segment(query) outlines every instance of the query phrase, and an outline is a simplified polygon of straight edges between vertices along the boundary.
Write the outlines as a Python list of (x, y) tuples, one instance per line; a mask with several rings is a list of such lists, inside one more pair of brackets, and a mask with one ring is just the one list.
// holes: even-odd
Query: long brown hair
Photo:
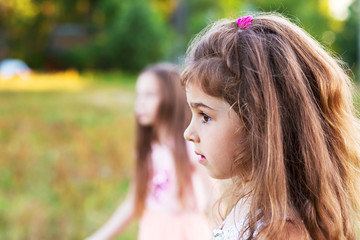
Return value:
[(190, 113), (187, 104), (184, 90), (180, 84), (180, 74), (178, 70), (174, 65), (167, 63), (160, 63), (146, 68), (141, 74), (150, 73), (155, 75), (160, 87), (161, 99), (154, 126), (143, 126), (136, 122), (136, 135), (135, 156), (136, 160), (135, 177), (135, 196), (136, 210), (137, 214), (141, 214), (144, 209), (145, 200), (148, 190), (148, 183), (151, 171), (151, 143), (158, 140), (159, 127), (166, 130), (168, 136), (172, 137), (169, 141), (171, 150), (175, 160), (175, 164), (178, 186), (178, 193), (181, 203), (185, 204), (185, 196), (188, 191), (192, 191), (191, 178), (192, 167), (189, 159), (183, 134), (184, 130), (188, 123), (190, 118)]
[[(237, 113), (243, 126), (240, 130), (243, 135), (242, 141), (239, 145), (239, 152), (232, 169), (234, 182), (232, 192), (238, 199), (251, 196), (251, 204), (248, 216), (248, 223), (243, 232), (247, 229), (250, 233), (249, 239), (280, 239), (279, 232), (285, 229), (286, 223), (291, 223), (302, 233), (304, 239), (357, 239), (355, 230), (358, 226), (360, 205), (359, 186), (360, 152), (359, 121), (355, 116), (351, 93), (351, 82), (341, 63), (330, 55), (313, 39), (303, 30), (282, 16), (275, 14), (258, 14), (246, 30), (239, 29), (236, 20), (221, 20), (210, 26), (197, 36), (188, 50), (182, 77), (183, 84), (196, 83), (208, 94), (226, 100)], [(254, 234), (259, 221), (265, 223), (258, 235)]]

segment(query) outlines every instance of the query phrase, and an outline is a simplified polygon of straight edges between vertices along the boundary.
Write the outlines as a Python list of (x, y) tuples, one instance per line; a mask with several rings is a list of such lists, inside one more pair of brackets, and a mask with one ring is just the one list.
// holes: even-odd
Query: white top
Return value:
[[(249, 235), (248, 229), (243, 235), (242, 238), (239, 239), (241, 232), (241, 231), (245, 224), (243, 224), (247, 221), (240, 221), (233, 225), (224, 229), (220, 229), (220, 228), (213, 230), (212, 237), (213, 240), (239, 240), (246, 239), (250, 236)], [(255, 228), (258, 229), (261, 227), (261, 224), (257, 224), (259, 225)], [(254, 236), (256, 236), (257, 235), (257, 231), (255, 231)]]
[[(247, 239), (249, 236), (249, 230), (245, 231), (241, 238), (240, 237), (244, 228), (247, 225), (248, 221), (246, 218), (246, 214), (249, 208), (250, 200), (242, 199), (233, 207), (231, 211), (220, 226), (217, 229), (213, 230), (212, 236), (212, 240), (238, 240)], [(254, 236), (257, 236), (258, 230), (262, 227), (263, 223), (259, 221), (256, 226)], [(234, 212), (236, 208), (237, 213)], [(237, 220), (240, 218), (240, 221)]]

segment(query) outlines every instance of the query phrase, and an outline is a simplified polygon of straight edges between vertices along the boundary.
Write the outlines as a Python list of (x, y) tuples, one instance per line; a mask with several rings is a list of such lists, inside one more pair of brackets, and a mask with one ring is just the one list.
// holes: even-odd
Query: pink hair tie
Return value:
[(249, 27), (251, 24), (253, 18), (252, 16), (248, 16), (246, 17), (242, 17), (237, 20), (237, 23), (240, 29), (243, 30)]

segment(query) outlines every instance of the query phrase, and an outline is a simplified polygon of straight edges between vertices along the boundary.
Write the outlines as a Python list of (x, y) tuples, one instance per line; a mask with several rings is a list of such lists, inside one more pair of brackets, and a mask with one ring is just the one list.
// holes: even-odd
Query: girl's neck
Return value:
[(158, 128), (157, 128), (155, 141), (159, 143), (161, 145), (168, 145), (170, 138), (170, 136), (168, 132), (165, 128), (166, 127), (160, 127)]

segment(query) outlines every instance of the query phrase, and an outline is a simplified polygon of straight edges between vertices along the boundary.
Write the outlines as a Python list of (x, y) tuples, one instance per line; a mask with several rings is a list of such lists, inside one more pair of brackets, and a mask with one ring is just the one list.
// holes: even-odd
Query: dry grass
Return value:
[[(27, 80), (26, 84), (32, 88), (14, 87), (19, 79), (8, 81), (8, 86), (12, 85), (11, 89), (0, 85), (2, 90), (9, 90), (0, 92), (0, 211), (0, 239), (82, 239), (93, 232), (109, 217), (126, 193), (132, 168), (133, 134), (134, 127), (133, 110), (134, 95), (133, 90), (134, 77), (127, 77), (126, 83), (121, 81), (94, 82), (100, 75), (87, 74), (83, 80), (77, 75), (57, 74), (52, 80), (55, 84), (46, 83), (44, 76), (33, 80)], [(136, 222), (118, 239), (136, 239)], [(60, 83), (60, 77), (65, 77), (65, 89)], [(112, 74), (112, 78), (122, 78), (121, 74)], [(111, 75), (101, 75), (106, 78)]]

